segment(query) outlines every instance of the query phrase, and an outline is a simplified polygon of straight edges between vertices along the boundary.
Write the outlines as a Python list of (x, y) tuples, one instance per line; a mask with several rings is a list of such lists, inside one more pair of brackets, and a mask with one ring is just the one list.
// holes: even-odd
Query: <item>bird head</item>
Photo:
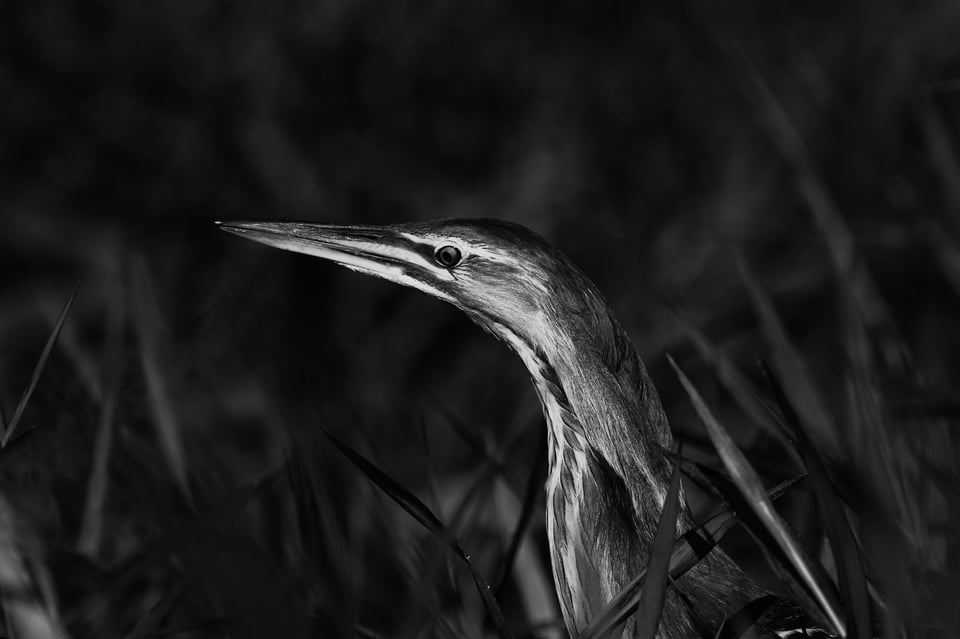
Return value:
[(522, 226), (499, 220), (476, 219), (472, 220), (445, 220), (383, 226), (350, 226), (287, 222), (224, 222), (219, 225), (225, 230), (273, 247), (323, 258), (353, 270), (417, 289), (459, 307), (484, 329), (507, 341), (518, 350), (525, 346), (541, 350), (552, 349), (570, 337), (561, 330), (564, 323), (574, 319), (586, 320), (584, 309), (596, 308), (592, 298), (598, 299), (601, 310), (607, 307), (592, 285), (573, 264), (538, 235)]

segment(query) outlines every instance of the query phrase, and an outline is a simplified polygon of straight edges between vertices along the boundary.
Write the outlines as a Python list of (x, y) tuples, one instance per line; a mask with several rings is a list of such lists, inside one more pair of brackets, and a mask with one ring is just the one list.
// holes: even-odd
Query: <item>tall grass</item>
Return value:
[[(751, 1), (711, 7), (616, 5), (590, 10), (561, 3), (541, 11), (500, 1), (478, 5), (342, 2), (239, 6), (100, 3), (88, 11), (62, 3), (11, 3), (0, 11), (0, 377), (5, 446), (0, 450), (0, 591), (7, 637), (497, 636), (564, 637), (544, 547), (542, 424), (538, 403), (519, 360), (452, 309), (432, 300), (301, 257), (262, 250), (216, 233), (212, 219), (273, 217), (372, 223), (467, 215), (514, 219), (546, 235), (599, 283), (650, 367), (684, 449), (677, 461), (700, 527), (657, 555), (655, 583), (691, 566), (693, 546), (713, 537), (769, 589), (818, 600), (754, 518), (700, 418), (708, 414), (731, 436), (800, 548), (803, 561), (835, 588), (838, 608), (853, 636), (941, 637), (960, 636), (957, 525), (960, 502), (957, 454), (960, 246), (955, 2), (777, 8)], [(426, 529), (337, 450), (324, 430), (382, 472), (429, 525)], [(643, 575), (603, 621), (655, 604), (644, 597)], [(685, 391), (664, 354), (671, 354), (695, 393)]]

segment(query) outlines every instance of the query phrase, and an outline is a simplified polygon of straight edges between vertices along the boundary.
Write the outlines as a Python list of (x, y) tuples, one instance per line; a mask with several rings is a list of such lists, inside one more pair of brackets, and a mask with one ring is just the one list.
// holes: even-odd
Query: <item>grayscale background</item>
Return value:
[[(751, 303), (749, 273), (773, 304), (845, 446), (835, 449), (836, 481), (854, 491), (875, 474), (873, 440), (895, 453), (897, 510), (913, 517), (909, 547), (890, 548), (935, 569), (928, 581), (956, 593), (956, 471), (960, 298), (960, 4), (952, 1), (810, 2), (794, 6), (765, 2), (445, 2), (435, 1), (135, 2), (36, 0), (0, 3), (0, 398), (8, 424), (60, 311), (78, 279), (82, 285), (9, 446), (0, 451), (0, 518), (72, 637), (485, 636), (484, 610), (460, 562), (385, 496), (320, 433), (324, 427), (406, 486), (449, 524), (492, 582), (516, 522), (544, 432), (535, 393), (518, 358), (450, 306), (307, 257), (278, 252), (217, 231), (214, 220), (284, 219), (378, 224), (449, 217), (498, 217), (527, 225), (569, 255), (602, 289), (651, 369), (676, 432), (685, 432), (690, 456), (711, 460), (709, 443), (663, 354), (675, 356), (772, 484), (795, 474), (779, 445), (738, 409), (687, 337), (692, 326), (757, 381), (757, 360), (776, 356)], [(529, 532), (500, 601), (517, 636), (560, 636), (538, 498)], [(784, 511), (816, 555), (821, 549), (813, 497), (802, 489), (785, 500)], [(850, 320), (854, 302), (868, 309), (863, 322)], [(711, 504), (690, 488), (694, 506), (704, 512)]]

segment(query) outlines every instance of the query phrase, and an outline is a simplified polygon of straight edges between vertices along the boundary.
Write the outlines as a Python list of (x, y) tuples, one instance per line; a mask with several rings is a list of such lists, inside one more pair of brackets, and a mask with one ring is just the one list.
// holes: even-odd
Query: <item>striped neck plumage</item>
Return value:
[(499, 324), (484, 326), (511, 346), (524, 363), (538, 392), (550, 436), (551, 454), (570, 446), (592, 457), (593, 461), (625, 482), (635, 507), (642, 510), (641, 517), (652, 509), (659, 513), (668, 486), (670, 469), (661, 451), (671, 448), (672, 440), (667, 421), (655, 389), (624, 330), (611, 314), (602, 313), (593, 318), (579, 318), (585, 325), (557, 323), (542, 312), (526, 317), (524, 334)]
[[(531, 377), (541, 402), (548, 429), (549, 466), (546, 487), (546, 517), (553, 572), (561, 606), (571, 634), (582, 630), (639, 569), (635, 558), (646, 557), (666, 491), (669, 470), (654, 446), (669, 445), (669, 434), (664, 433), (666, 424), (651, 385), (644, 382), (645, 374), (635, 353), (620, 358), (621, 367), (613, 367), (594, 346), (552, 327), (537, 344), (501, 326), (492, 329), (520, 356)], [(641, 401), (653, 402), (653, 407), (642, 408)], [(641, 416), (646, 412), (653, 418), (644, 422)], [(613, 521), (622, 521), (623, 527), (610, 526)]]
[[(268, 245), (329, 260), (350, 269), (416, 289), (459, 307), (481, 326), (506, 341), (523, 360), (538, 390), (548, 425), (550, 448), (547, 518), (554, 574), (564, 617), (571, 634), (577, 633), (646, 565), (672, 468), (661, 449), (671, 446), (670, 432), (656, 392), (633, 346), (596, 287), (573, 263), (533, 232), (507, 221), (482, 220), (443, 220), (386, 226), (343, 226), (293, 222), (258, 221), (223, 224), (223, 229)], [(724, 554), (714, 551), (677, 582), (687, 600), (697, 602), (697, 616), (715, 627), (761, 593)], [(666, 598), (657, 637), (679, 638), (694, 635), (690, 611), (672, 590)], [(683, 506), (678, 529), (688, 529), (690, 520)]]

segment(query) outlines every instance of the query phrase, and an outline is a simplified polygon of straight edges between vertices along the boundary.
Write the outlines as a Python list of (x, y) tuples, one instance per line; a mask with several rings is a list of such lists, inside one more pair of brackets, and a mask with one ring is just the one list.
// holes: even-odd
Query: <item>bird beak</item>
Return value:
[(406, 235), (389, 226), (326, 225), (293, 222), (244, 221), (240, 222), (217, 222), (221, 229), (276, 248), (323, 258), (353, 270), (417, 288), (422, 288), (424, 270), (435, 273), (437, 269), (424, 255), (422, 249)]

